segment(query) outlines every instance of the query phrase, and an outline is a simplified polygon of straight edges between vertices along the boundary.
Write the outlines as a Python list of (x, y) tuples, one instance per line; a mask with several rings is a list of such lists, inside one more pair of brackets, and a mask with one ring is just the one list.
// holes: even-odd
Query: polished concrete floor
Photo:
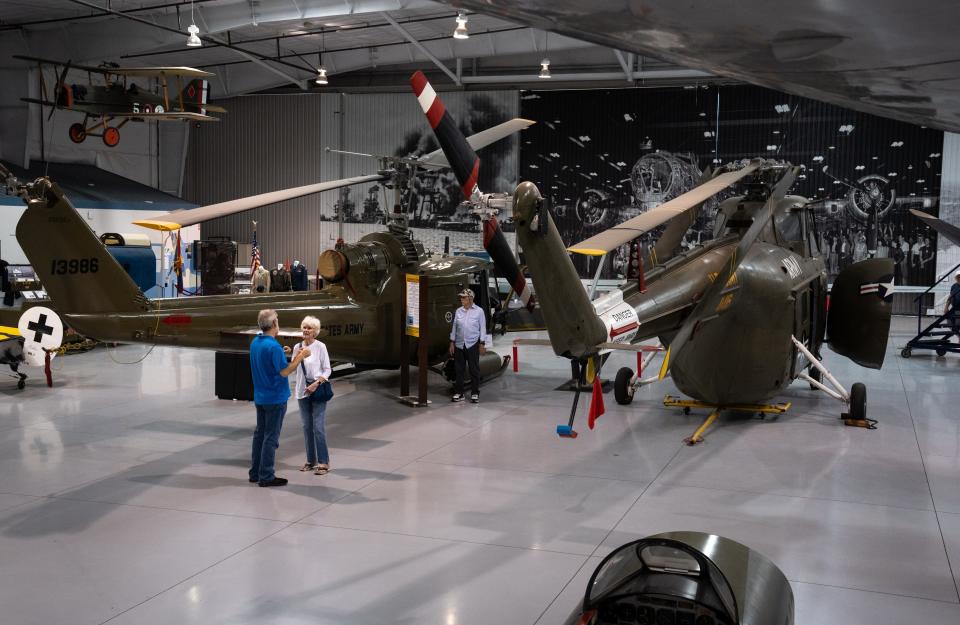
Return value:
[[(254, 413), (251, 404), (216, 400), (212, 352), (158, 348), (141, 362), (144, 346), (103, 349), (55, 360), (55, 388), (47, 389), (37, 373), (23, 392), (0, 380), (0, 622), (11, 625), (176, 624), (337, 624), (544, 625), (561, 623), (581, 597), (590, 573), (609, 550), (632, 539), (667, 530), (698, 530), (727, 536), (760, 551), (777, 563), (793, 583), (797, 624), (960, 624), (960, 357), (919, 354), (906, 361), (897, 354), (906, 337), (894, 335), (883, 370), (867, 371), (829, 354), (833, 372), (847, 385), (859, 379), (868, 385), (868, 413), (880, 423), (876, 431), (841, 426), (838, 402), (795, 383), (782, 398), (794, 407), (778, 419), (724, 415), (700, 447), (681, 444), (705, 415), (665, 408), (657, 400), (675, 390), (669, 381), (644, 389), (630, 407), (617, 406), (608, 393), (606, 413), (589, 432), (582, 407), (578, 440), (558, 440), (554, 426), (566, 420), (572, 394), (553, 390), (569, 368), (545, 348), (521, 347), (521, 369), (483, 387), (481, 404), (449, 404), (442, 380), (431, 377), (432, 407), (413, 410), (394, 401), (396, 374), (372, 371), (339, 381), (328, 414), (333, 470), (323, 477), (296, 471), (304, 460), (298, 414), (292, 402), (279, 448), (279, 474), (291, 479), (288, 488), (263, 489), (248, 483), (246, 472)], [(632, 358), (615, 354), (608, 373)]]

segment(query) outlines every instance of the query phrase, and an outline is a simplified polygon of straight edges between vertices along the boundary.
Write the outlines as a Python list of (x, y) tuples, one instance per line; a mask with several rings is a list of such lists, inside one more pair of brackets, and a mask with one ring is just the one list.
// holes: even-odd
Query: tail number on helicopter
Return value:
[(53, 259), (51, 262), (51, 274), (56, 275), (97, 273), (99, 268), (99, 259), (95, 258), (71, 259)]

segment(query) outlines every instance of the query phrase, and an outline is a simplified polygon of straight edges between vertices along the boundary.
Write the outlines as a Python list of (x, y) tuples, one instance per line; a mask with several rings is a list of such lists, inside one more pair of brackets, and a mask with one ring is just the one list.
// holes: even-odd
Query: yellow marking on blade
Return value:
[(0, 326), (0, 333), (7, 335), (18, 336), (20, 335), (19, 329), (15, 327), (4, 326)]
[(131, 222), (135, 225), (138, 225), (143, 227), (161, 231), (175, 231), (182, 228), (181, 224), (173, 222), (148, 220), (139, 220)]
[(665, 378), (669, 368), (669, 364), (671, 351), (671, 347), (668, 347), (663, 360), (658, 376), (658, 380), (662, 380)]
[(568, 252), (580, 254), (585, 255), (596, 256), (600, 256), (604, 255), (609, 252), (601, 249), (581, 248), (572, 247), (568, 248)]

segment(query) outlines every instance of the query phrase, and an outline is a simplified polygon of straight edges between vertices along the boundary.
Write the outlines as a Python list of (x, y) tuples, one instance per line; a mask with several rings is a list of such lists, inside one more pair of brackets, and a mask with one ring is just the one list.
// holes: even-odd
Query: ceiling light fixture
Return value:
[(538, 77), (542, 79), (547, 79), (551, 78), (551, 73), (549, 68), (550, 64), (549, 58), (544, 58), (541, 62), (541, 68)]
[(460, 10), (457, 15), (456, 20), (457, 25), (452, 36), (456, 39), (466, 39), (470, 37), (466, 27), (468, 19), (464, 12)]
[[(550, 59), (546, 56), (540, 61), (541, 68), (538, 77), (541, 79), (551, 79), (550, 64)], [(544, 49), (545, 55), (548, 51), (548, 34), (549, 33), (545, 32), (544, 43)]]
[(193, 12), (193, 2), (191, 1), (191, 24), (187, 30), (189, 34), (186, 44), (189, 47), (198, 47), (202, 46), (202, 42), (198, 35), (200, 31), (199, 30), (195, 23)]
[(314, 82), (319, 85), (327, 85), (328, 83), (327, 71), (322, 61), (322, 54), (325, 47), (325, 31), (321, 31), (322, 42), (321, 43), (321, 50), (318, 54), (318, 61), (319, 65), (318, 70), (318, 74)]

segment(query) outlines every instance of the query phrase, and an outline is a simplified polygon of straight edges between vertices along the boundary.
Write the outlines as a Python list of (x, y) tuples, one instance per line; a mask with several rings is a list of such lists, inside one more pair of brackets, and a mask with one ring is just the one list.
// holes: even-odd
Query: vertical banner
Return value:
[(407, 336), (420, 337), (420, 276), (415, 274), (406, 274), (406, 308), (405, 312), (406, 318), (405, 332)]

